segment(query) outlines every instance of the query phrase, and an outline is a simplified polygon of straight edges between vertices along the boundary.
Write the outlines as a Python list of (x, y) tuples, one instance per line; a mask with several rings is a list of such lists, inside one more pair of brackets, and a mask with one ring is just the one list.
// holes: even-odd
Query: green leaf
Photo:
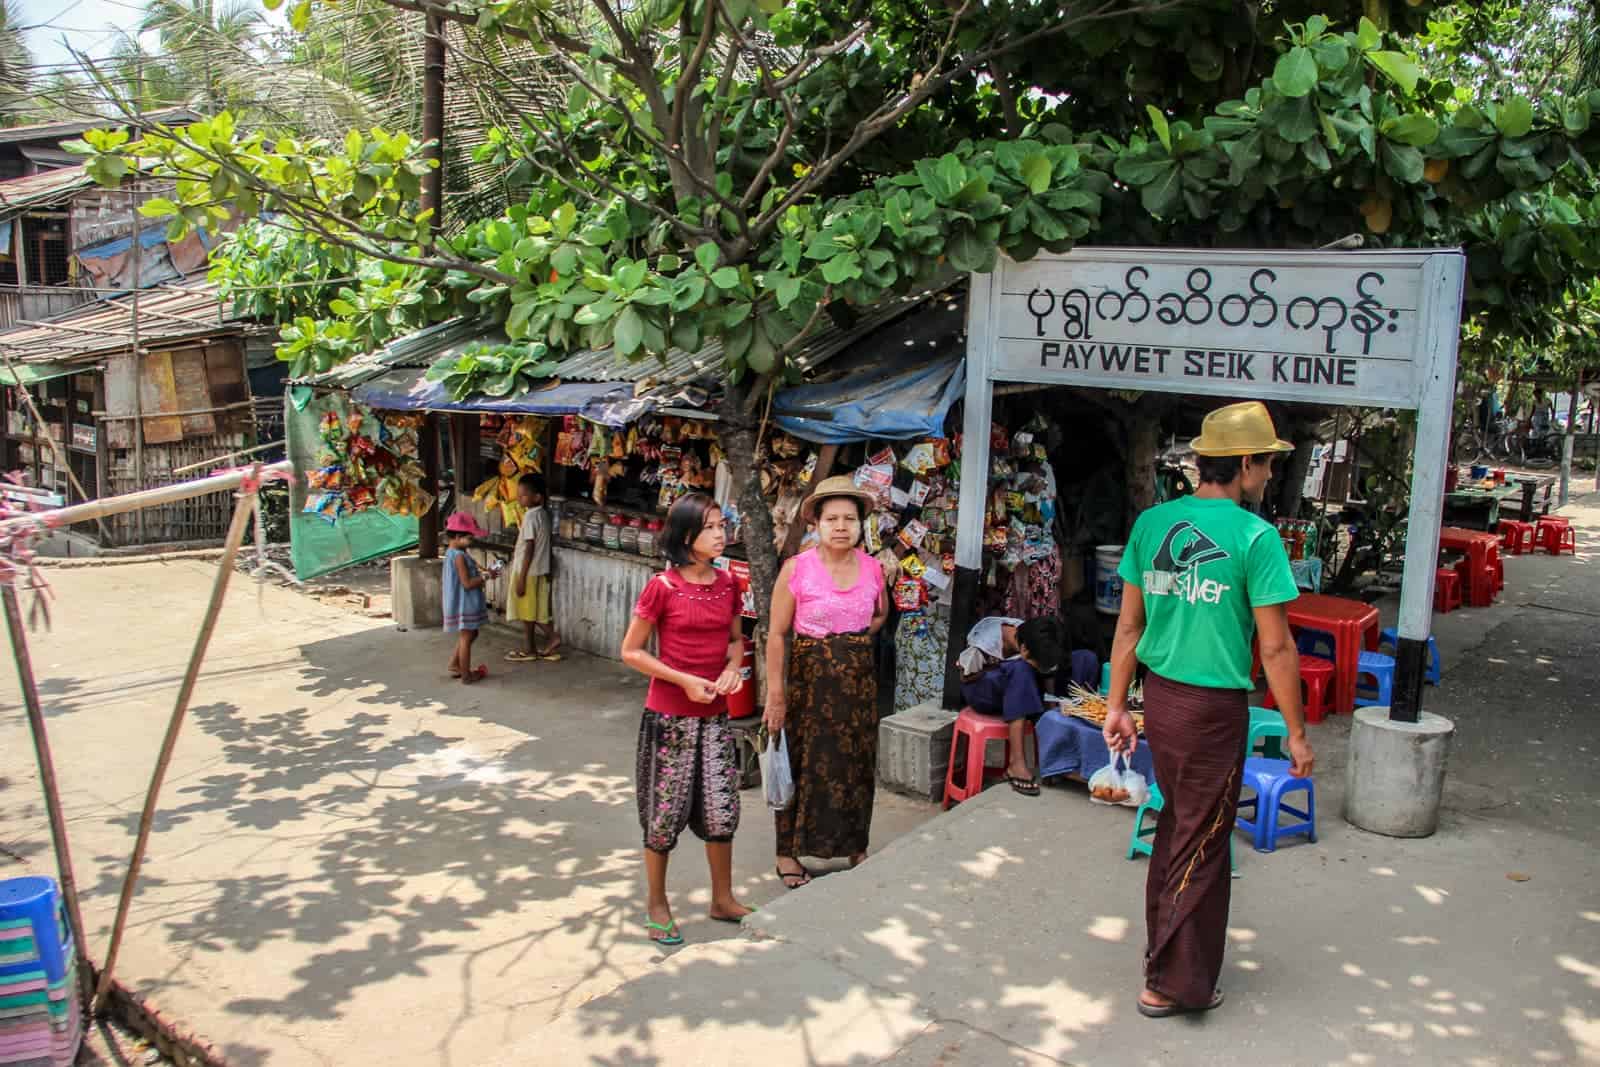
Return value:
[(179, 210), (178, 206), (169, 199), (161, 197), (154, 197), (140, 205), (139, 210), (141, 215), (151, 218), (157, 218), (177, 214)]
[(1502, 135), (1513, 138), (1523, 136), (1531, 130), (1534, 115), (1532, 106), (1526, 98), (1519, 96), (1514, 96), (1498, 106), (1494, 114), (1495, 125)]
[(1169, 162), (1167, 169), (1152, 182), (1141, 188), (1141, 202), (1146, 211), (1159, 218), (1170, 218), (1178, 203), (1181, 189), (1182, 168), (1175, 162)]
[(1371, 63), (1392, 80), (1408, 95), (1413, 94), (1421, 74), (1420, 68), (1405, 54), (1392, 51), (1369, 52), (1368, 58)]
[(1422, 147), (1433, 144), (1438, 138), (1440, 130), (1438, 122), (1430, 116), (1420, 113), (1411, 113), (1384, 122), (1380, 128), (1384, 136), (1392, 141), (1411, 146)]
[(1296, 98), (1305, 96), (1316, 86), (1318, 79), (1318, 70), (1315, 57), (1310, 49), (1297, 45), (1278, 59), (1273, 72), (1273, 81), (1279, 91), (1287, 97)]
[(1153, 127), (1162, 146), (1170, 153), (1172, 149), (1172, 142), (1169, 124), (1165, 114), (1151, 104), (1145, 106)]
[(722, 290), (732, 290), (740, 284), (740, 274), (737, 268), (730, 266), (726, 266), (716, 269), (711, 275), (711, 282)]
[(1417, 149), (1406, 145), (1398, 145), (1386, 140), (1380, 145), (1379, 156), (1384, 169), (1395, 180), (1408, 184), (1420, 184), (1424, 176), (1425, 159)]
[(342, 316), (351, 316), (357, 314), (357, 309), (355, 305), (346, 300), (335, 298), (329, 302), (328, 309), (332, 314)]
[(303, 33), (309, 28), (312, 8), (311, 0), (300, 0), (290, 12), (289, 20), (291, 27), (297, 32)]
[(1217, 43), (1207, 38), (1201, 38), (1190, 45), (1186, 50), (1186, 57), (1191, 74), (1200, 81), (1209, 83), (1219, 81), (1224, 71), (1224, 54)]
[(776, 299), (780, 308), (786, 310), (799, 296), (803, 283), (801, 278), (790, 276), (785, 276), (775, 286)]
[(861, 268), (859, 256), (853, 252), (844, 252), (823, 263), (821, 271), (823, 277), (829, 284), (840, 284), (860, 276)]
[(992, 269), (995, 261), (996, 249), (994, 243), (985, 241), (969, 226), (960, 226), (953, 231), (946, 246), (949, 263), (954, 269), (964, 272), (986, 272)]
[(1563, 125), (1570, 134), (1583, 134), (1588, 128), (1592, 119), (1592, 110), (1587, 99), (1580, 96), (1565, 101), (1562, 110)]
[(631, 306), (624, 308), (616, 320), (613, 335), (614, 343), (619, 354), (625, 357), (631, 357), (638, 349), (643, 339), (644, 323), (640, 313)]
[(1382, 34), (1377, 25), (1364, 15), (1360, 20), (1357, 33), (1358, 46), (1364, 51), (1370, 51), (1378, 47), (1382, 39)]
[(709, 273), (715, 269), (720, 258), (720, 250), (714, 242), (705, 242), (696, 247), (694, 254), (696, 261), (703, 271)]
[(1021, 175), (1032, 194), (1039, 195), (1048, 190), (1053, 170), (1053, 166), (1049, 158), (1041, 153), (1035, 153), (1024, 159), (1020, 167)]
[(617, 271), (617, 279), (620, 288), (629, 291), (636, 289), (643, 283), (647, 269), (646, 263), (640, 259), (625, 264)]

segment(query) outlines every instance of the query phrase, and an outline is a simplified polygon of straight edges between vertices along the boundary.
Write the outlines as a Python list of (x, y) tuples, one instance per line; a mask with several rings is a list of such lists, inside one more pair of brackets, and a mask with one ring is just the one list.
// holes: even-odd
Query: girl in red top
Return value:
[[(670, 509), (661, 548), (672, 565), (646, 583), (620, 650), (623, 662), (651, 678), (640, 728), (637, 761), (637, 804), (644, 837), (649, 937), (661, 945), (682, 944), (664, 887), (669, 855), (686, 825), (705, 842), (712, 886), (711, 919), (737, 923), (751, 911), (734, 897), (731, 885), (732, 838), (739, 821), (739, 775), (733, 734), (726, 713), (726, 695), (739, 687), (743, 642), (739, 616), (740, 594), (733, 578), (711, 565), (725, 547), (724, 518), (719, 505), (698, 492), (681, 499)], [(647, 647), (654, 631), (659, 649), (653, 656)]]

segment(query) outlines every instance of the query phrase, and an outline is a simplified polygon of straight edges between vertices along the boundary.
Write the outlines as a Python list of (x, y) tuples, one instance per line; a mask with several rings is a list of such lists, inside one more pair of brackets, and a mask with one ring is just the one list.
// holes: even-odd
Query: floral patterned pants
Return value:
[(739, 772), (734, 736), (727, 715), (700, 717), (665, 715), (646, 709), (641, 719), (636, 762), (637, 802), (645, 849), (664, 853), (671, 852), (685, 827), (707, 843), (731, 841), (740, 819)]

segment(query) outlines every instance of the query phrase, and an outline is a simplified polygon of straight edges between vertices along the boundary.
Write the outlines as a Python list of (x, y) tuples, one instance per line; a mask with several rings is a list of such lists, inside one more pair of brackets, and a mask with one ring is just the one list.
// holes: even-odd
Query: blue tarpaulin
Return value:
[(781, 429), (814, 443), (843, 443), (871, 438), (904, 439), (945, 436), (944, 421), (952, 405), (963, 396), (965, 385), (964, 357), (959, 339), (953, 338), (934, 355), (914, 350), (866, 362), (832, 381), (783, 389), (774, 399), (774, 420)]
[[(372, 408), (390, 410), (424, 410), (440, 412), (495, 412), (543, 415), (547, 416), (577, 414), (592, 417), (601, 414), (618, 401), (633, 399), (633, 385), (629, 382), (558, 382), (546, 388), (508, 398), (474, 396), (458, 401), (448, 395), (442, 382), (425, 380), (426, 369), (396, 368), (353, 388), (350, 395), (358, 402)], [(610, 425), (605, 419), (594, 419)]]

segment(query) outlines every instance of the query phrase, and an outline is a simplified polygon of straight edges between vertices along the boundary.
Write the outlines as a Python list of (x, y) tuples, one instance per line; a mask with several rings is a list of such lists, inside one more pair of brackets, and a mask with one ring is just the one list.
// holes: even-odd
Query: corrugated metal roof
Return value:
[(8, 217), (35, 206), (52, 202), (92, 183), (83, 165), (52, 170), (0, 182), (0, 218)]
[[(0, 344), (15, 363), (27, 365), (60, 361), (90, 361), (106, 353), (126, 349), (132, 341), (132, 293), (118, 293), (30, 325), (21, 325), (0, 331)], [(157, 347), (179, 340), (237, 331), (241, 325), (231, 317), (231, 307), (219, 298), (216, 286), (197, 274), (178, 284), (143, 290), (139, 295), (139, 331), (141, 348)]]
[[(325, 373), (301, 379), (299, 383), (325, 388), (350, 389), (395, 368), (426, 368), (444, 356), (478, 342), (499, 343), (506, 338), (497, 326), (483, 319), (454, 319), (414, 333), (370, 354), (358, 356)], [(630, 362), (617, 356), (612, 348), (576, 352), (559, 363), (552, 376), (562, 381), (634, 382), (636, 394), (652, 388), (677, 389), (703, 377), (719, 378), (723, 362), (721, 342), (713, 341), (694, 354), (673, 348), (664, 359), (648, 358)], [(844, 329), (827, 319), (792, 358), (804, 373), (813, 371), (848, 346), (924, 302), (941, 297), (951, 284), (946, 284), (902, 297), (892, 297), (861, 312), (856, 322)]]
[[(43, 141), (55, 138), (63, 139), (70, 138), (92, 129), (117, 129), (132, 126), (128, 119), (116, 117), (98, 117), (85, 120), (58, 121), (0, 128), (0, 144)], [(182, 106), (147, 111), (139, 117), (143, 125), (194, 123), (202, 117), (198, 112)]]

